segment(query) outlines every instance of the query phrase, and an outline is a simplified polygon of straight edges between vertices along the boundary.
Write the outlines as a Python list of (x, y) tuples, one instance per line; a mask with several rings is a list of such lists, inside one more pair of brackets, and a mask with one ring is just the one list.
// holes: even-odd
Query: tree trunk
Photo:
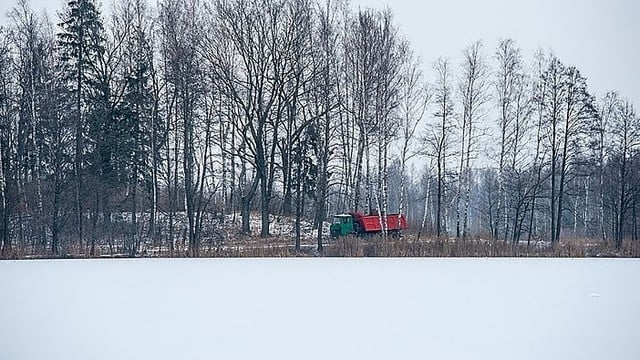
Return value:
[[(241, 199), (241, 215), (242, 229), (242, 233), (247, 235), (251, 233), (250, 224), (250, 216), (251, 204), (256, 192), (258, 183), (260, 181), (257, 175), (254, 175), (254, 178), (248, 192), (242, 194)], [(243, 173), (247, 172), (243, 169)]]
[(264, 238), (265, 237), (269, 237), (269, 224), (270, 222), (269, 215), (270, 217), (269, 210), (270, 199), (266, 177), (265, 177), (260, 180), (261, 200), (261, 231), (260, 236)]
[[(103, 216), (104, 214), (104, 209), (105, 205), (104, 204), (106, 197), (103, 190), (99, 193), (96, 192), (94, 209), (93, 214), (90, 215), (91, 225), (92, 232), (90, 238), (90, 256), (95, 256), (95, 249), (96, 241), (98, 234), (98, 218), (100, 207), (100, 202), (101, 196), (103, 201)], [(127, 240), (125, 237), (125, 250), (127, 250)], [(108, 229), (104, 225), (103, 228)], [(103, 225), (105, 222), (103, 219)], [(110, 234), (106, 235), (110, 237)]]
[(7, 202), (6, 196), (7, 192), (6, 180), (5, 175), (5, 151), (4, 153), (2, 138), (0, 138), (0, 202), (2, 213), (2, 219), (1, 236), (2, 244), (1, 242), (2, 249), (1, 253), (3, 258), (6, 258), (10, 256), (11, 249), (11, 245), (9, 233), (9, 218)]
[(455, 215), (456, 217), (456, 238), (460, 239), (461, 235), (461, 216), (460, 212), (461, 202), (463, 198), (462, 191), (463, 193), (463, 180), (466, 176), (465, 165), (466, 141), (470, 141), (467, 138), (468, 115), (467, 113), (469, 110), (465, 104), (465, 112), (463, 115), (463, 122), (461, 128), (462, 133), (461, 137), (460, 146), (460, 160), (458, 172), (457, 186), (456, 203)]
[(551, 152), (551, 191), (550, 204), (551, 218), (550, 241), (555, 244), (556, 236), (556, 209), (557, 204), (556, 199), (556, 181), (557, 171), (556, 138), (556, 127), (555, 120), (552, 120), (553, 124), (551, 144), (552, 151)]
[(633, 222), (633, 241), (636, 242), (638, 241), (638, 218), (637, 209), (638, 205), (637, 201), (640, 194), (636, 194), (636, 197), (634, 198), (632, 210)]
[[(438, 155), (438, 175), (437, 200), (436, 223), (436, 234), (439, 239), (442, 233), (441, 229), (442, 219), (441, 221), (442, 209), (442, 204), (444, 181), (444, 176), (443, 172), (444, 162), (440, 153)], [(443, 151), (440, 148), (439, 152)]]
[(190, 95), (187, 90), (183, 90), (182, 98), (183, 104), (182, 114), (184, 126), (183, 133), (183, 168), (184, 180), (185, 202), (185, 209), (188, 221), (188, 248), (189, 256), (196, 257), (195, 238), (195, 200), (196, 190), (194, 187), (194, 156), (192, 147), (193, 135), (193, 126), (190, 109), (187, 103), (191, 101)]
[(599, 221), (601, 237), (604, 243), (607, 243), (607, 238), (605, 224), (605, 207), (604, 184), (604, 129), (600, 129), (600, 139), (599, 170), (599, 198), (600, 202), (599, 207), (599, 213), (600, 217)]
[(569, 166), (568, 151), (570, 135), (570, 127), (571, 119), (570, 112), (571, 104), (570, 101), (567, 105), (567, 112), (565, 122), (565, 126), (563, 146), (561, 161), (559, 189), (558, 190), (558, 207), (556, 215), (557, 216), (555, 233), (553, 241), (555, 243), (559, 243), (562, 224), (563, 204), (564, 190), (566, 179), (566, 174), (568, 166)]
[[(302, 173), (301, 169), (302, 165), (302, 161), (298, 161), (296, 173), (296, 201), (295, 224), (295, 250), (297, 253), (300, 252), (300, 245), (301, 239), (300, 228), (300, 224), (302, 213), (302, 203), (304, 200), (304, 196), (302, 192), (302, 185), (301, 187), (302, 179), (301, 180)], [(298, 155), (298, 159), (302, 159), (302, 155)]]
[[(425, 195), (424, 213), (420, 229), (417, 235), (417, 241), (419, 241), (421, 235), (424, 230), (427, 219), (429, 208), (429, 203), (431, 187), (431, 176), (430, 171), (427, 178), (427, 187)], [(433, 228), (431, 228), (431, 231), (433, 231)]]
[(249, 217), (250, 211), (251, 200), (248, 195), (243, 195), (241, 201), (242, 208), (241, 211), (242, 233), (245, 234), (250, 234), (250, 215)]
[(61, 185), (58, 170), (54, 175), (54, 183), (52, 208), (51, 209), (52, 215), (51, 232), (52, 236), (51, 247), (51, 252), (53, 256), (58, 255), (59, 251), (59, 244), (60, 222), (60, 205)]
[(322, 251), (323, 226), (326, 216), (326, 208), (328, 185), (328, 176), (329, 154), (330, 149), (329, 145), (330, 119), (327, 110), (323, 132), (323, 139), (324, 145), (321, 150), (321, 162), (318, 171), (317, 179), (316, 204), (316, 208), (317, 238), (317, 245), (318, 251)]
[(290, 145), (284, 145), (282, 150), (282, 161), (283, 185), (283, 199), (281, 211), (282, 215), (288, 216), (292, 214), (292, 202), (291, 181), (290, 150)]
[[(78, 243), (81, 249), (83, 247), (83, 215), (82, 198), (81, 196), (83, 183), (82, 178), (82, 164), (83, 142), (83, 137), (82, 130), (83, 126), (82, 105), (83, 66), (84, 42), (79, 40), (77, 75), (76, 84), (77, 87), (76, 102), (75, 147), (74, 162), (74, 185), (76, 224), (76, 236), (78, 236)], [(80, 38), (82, 39), (83, 31), (81, 27), (80, 32)]]
[(139, 238), (137, 235), (137, 176), (138, 178), (137, 164), (134, 164), (130, 182), (131, 206), (131, 223), (130, 234), (132, 247), (131, 256), (135, 257), (138, 253), (139, 249)]
[(626, 211), (626, 167), (627, 163), (626, 148), (626, 135), (625, 137), (625, 142), (623, 145), (625, 150), (623, 150), (621, 161), (620, 175), (619, 196), (617, 226), (617, 230), (615, 242), (616, 250), (621, 248), (624, 236), (624, 223)]
[[(149, 229), (148, 234), (153, 240), (154, 245), (158, 247), (156, 225), (158, 210), (158, 195), (159, 191), (158, 174), (158, 160), (160, 156), (157, 141), (158, 143), (157, 125), (158, 117), (157, 113), (158, 103), (157, 91), (154, 95), (154, 102), (153, 111), (151, 117), (151, 178), (152, 182), (151, 187), (152, 194), (151, 199), (151, 209), (149, 221)], [(154, 76), (154, 88), (156, 88), (156, 82)]]
[(361, 191), (360, 187), (362, 182), (362, 172), (363, 162), (365, 147), (365, 142), (364, 131), (361, 130), (357, 147), (356, 161), (355, 166), (355, 171), (356, 171), (354, 180), (353, 185), (354, 196), (353, 203), (351, 207), (352, 211), (360, 211)]

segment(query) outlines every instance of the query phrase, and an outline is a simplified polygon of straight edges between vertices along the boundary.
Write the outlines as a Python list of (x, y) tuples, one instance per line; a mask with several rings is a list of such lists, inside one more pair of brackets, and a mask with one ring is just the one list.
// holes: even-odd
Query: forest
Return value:
[(454, 59), (439, 57), (420, 59), (401, 32), (390, 9), (352, 9), (347, 0), (157, 0), (115, 0), (105, 12), (95, 0), (70, 0), (54, 15), (31, 9), (28, 0), (18, 0), (0, 30), (0, 235), (2, 258), (27, 256), (98, 256), (109, 252), (141, 256), (156, 247), (173, 256), (203, 257), (203, 244), (237, 238), (274, 239), (273, 225), (281, 219), (291, 219), (291, 244), (299, 251), (302, 238), (312, 236), (318, 253), (331, 242), (326, 226), (334, 214), (356, 211), (373, 214), (403, 213), (411, 226), (404, 237), (461, 241), (480, 239), (510, 245), (556, 244), (580, 239), (621, 249), (625, 243), (638, 243), (640, 212), (640, 119), (631, 101), (613, 90), (597, 98), (589, 91), (586, 74), (549, 51), (537, 50), (530, 59), (514, 38), (499, 39), (497, 48), (487, 48), (481, 39), (471, 43)]

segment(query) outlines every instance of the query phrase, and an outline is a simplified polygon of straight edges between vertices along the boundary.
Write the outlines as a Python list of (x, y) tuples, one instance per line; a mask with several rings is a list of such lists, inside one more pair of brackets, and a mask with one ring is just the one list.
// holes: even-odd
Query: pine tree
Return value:
[(114, 150), (114, 159), (119, 168), (120, 180), (126, 183), (132, 217), (129, 235), (129, 243), (126, 247), (133, 256), (137, 253), (139, 240), (137, 233), (137, 193), (139, 185), (145, 185), (143, 180), (152, 178), (152, 150), (153, 132), (156, 131), (154, 117), (155, 96), (153, 92), (153, 51), (150, 40), (150, 23), (147, 18), (146, 3), (142, 0), (129, 0), (123, 2), (119, 18), (120, 22), (129, 22), (130, 29), (125, 35), (123, 52), (125, 56), (123, 98), (115, 115), (114, 137), (119, 145)]
[(74, 110), (71, 116), (75, 126), (74, 140), (75, 144), (74, 155), (74, 195), (76, 218), (76, 234), (82, 248), (83, 236), (83, 203), (85, 183), (83, 179), (83, 174), (86, 166), (87, 144), (87, 115), (96, 111), (93, 101), (98, 90), (98, 62), (104, 54), (104, 31), (98, 8), (94, 0), (69, 0), (66, 8), (60, 15), (58, 39), (58, 46), (63, 64), (63, 74), (68, 93), (65, 100), (72, 103)]

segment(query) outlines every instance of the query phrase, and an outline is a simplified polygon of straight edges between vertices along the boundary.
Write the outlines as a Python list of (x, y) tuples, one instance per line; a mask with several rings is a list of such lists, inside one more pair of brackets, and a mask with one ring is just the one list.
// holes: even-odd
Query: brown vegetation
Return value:
[[(624, 241), (620, 249), (616, 250), (615, 244), (582, 239), (570, 240), (554, 245), (547, 242), (515, 244), (478, 239), (458, 240), (454, 238), (448, 239), (433, 239), (429, 238), (416, 240), (415, 234), (407, 234), (398, 239), (385, 240), (381, 237), (343, 237), (325, 242), (323, 253), (318, 252), (312, 238), (302, 242), (300, 250), (296, 252), (293, 239), (284, 237), (263, 238), (252, 236), (243, 237), (230, 242), (220, 242), (205, 244), (199, 254), (200, 258), (250, 258), (273, 257), (520, 257), (575, 258), (598, 257), (635, 258), (640, 257), (640, 243), (635, 241)], [(190, 257), (187, 245), (178, 243), (172, 253), (167, 247), (151, 247), (138, 255), (142, 258), (174, 258)], [(89, 257), (83, 249), (69, 248), (66, 252), (56, 258), (76, 259), (81, 258), (115, 258), (130, 257), (125, 253), (114, 251), (107, 248), (97, 249), (95, 256)], [(51, 258), (26, 249), (17, 249), (5, 259), (38, 259)]]

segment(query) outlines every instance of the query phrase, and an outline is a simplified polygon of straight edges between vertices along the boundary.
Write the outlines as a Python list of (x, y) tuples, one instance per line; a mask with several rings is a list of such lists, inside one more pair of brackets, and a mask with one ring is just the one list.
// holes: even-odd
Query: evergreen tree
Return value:
[(63, 66), (63, 78), (66, 84), (67, 94), (65, 100), (73, 104), (74, 110), (70, 115), (75, 126), (74, 141), (75, 145), (74, 154), (74, 195), (76, 218), (76, 230), (80, 245), (82, 246), (83, 236), (83, 203), (85, 183), (83, 179), (83, 173), (86, 167), (87, 156), (87, 115), (91, 113), (95, 114), (97, 110), (94, 103), (96, 94), (101, 90), (98, 86), (99, 62), (105, 51), (104, 45), (105, 39), (100, 13), (94, 0), (69, 0), (65, 9), (60, 15), (60, 31), (57, 36), (59, 49)]
[(151, 179), (151, 160), (153, 145), (152, 131), (157, 131), (156, 127), (157, 121), (153, 121), (154, 111), (154, 96), (152, 87), (153, 65), (153, 50), (150, 43), (150, 37), (144, 1), (139, 0), (124, 1), (122, 15), (123, 19), (132, 18), (132, 27), (126, 40), (125, 50), (126, 56), (124, 93), (123, 100), (119, 107), (116, 131), (114, 135), (116, 139), (122, 139), (118, 143), (116, 158), (126, 176), (132, 221), (129, 236), (130, 242), (127, 246), (132, 255), (136, 254), (138, 248), (137, 225), (137, 194), (138, 186), (146, 179)]

